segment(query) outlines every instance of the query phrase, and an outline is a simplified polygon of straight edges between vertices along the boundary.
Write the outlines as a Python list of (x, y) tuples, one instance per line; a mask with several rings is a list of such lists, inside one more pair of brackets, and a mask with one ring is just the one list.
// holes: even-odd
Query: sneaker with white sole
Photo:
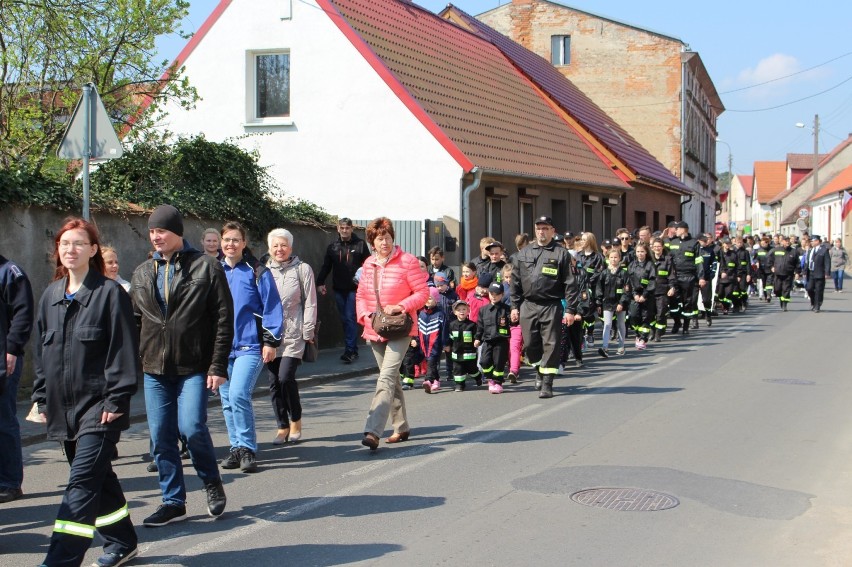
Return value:
[(433, 380), (431, 383), (430, 393), (434, 393), (441, 390), (440, 380)]
[(617, 355), (623, 355), (625, 354), (625, 350), (624, 347), (619, 347), (616, 352)]
[(517, 373), (513, 372), (509, 372), (507, 376), (508, 381), (512, 384), (516, 384), (518, 380)]
[(125, 553), (107, 553), (100, 557), (96, 562), (92, 564), (92, 567), (117, 567), (125, 564), (134, 559), (138, 554), (138, 548), (134, 548), (134, 549)]
[(489, 389), (490, 393), (495, 394), (499, 394), (503, 393), (503, 389), (502, 385), (498, 382), (494, 381), (492, 386), (489, 387)]
[(211, 517), (218, 518), (224, 511), (227, 501), (221, 479), (209, 483), (204, 486), (204, 490), (206, 494), (208, 512)]

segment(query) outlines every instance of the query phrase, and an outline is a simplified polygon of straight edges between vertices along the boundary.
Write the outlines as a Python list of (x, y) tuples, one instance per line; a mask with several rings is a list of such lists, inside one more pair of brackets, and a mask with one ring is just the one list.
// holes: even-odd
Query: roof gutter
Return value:
[(470, 184), (463, 188), (461, 199), (463, 222), (464, 244), (464, 253), (462, 261), (466, 261), (465, 259), (471, 257), (470, 252), (470, 196), (472, 192), (479, 188), (482, 177), (482, 169), (478, 167), (474, 167), (470, 172), (474, 174), (474, 179)]
[[(682, 57), (681, 82), (680, 128), (680, 159), (681, 173), (680, 177), (682, 184), (685, 177), (685, 122), (687, 99), (686, 85), (687, 67), (687, 63)], [(691, 189), (689, 195), (682, 199), (680, 204), (681, 216), (682, 221), (685, 217), (685, 206), (691, 202), (695, 194), (695, 190)], [(682, 47), (682, 53), (686, 50)]]

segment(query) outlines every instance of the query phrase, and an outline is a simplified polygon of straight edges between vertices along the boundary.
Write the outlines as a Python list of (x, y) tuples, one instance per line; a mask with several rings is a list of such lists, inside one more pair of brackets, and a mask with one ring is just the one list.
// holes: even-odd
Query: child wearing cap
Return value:
[(418, 342), (422, 359), (426, 359), (427, 367), (422, 386), (426, 393), (432, 393), (441, 389), (440, 383), (439, 364), (444, 344), (446, 318), (438, 303), (441, 295), (437, 288), (430, 288), (430, 295), (424, 307), (418, 314)]
[(488, 288), (489, 304), (480, 308), (474, 345), (481, 348), (480, 355), (480, 364), (484, 378), (488, 380), (489, 392), (493, 394), (499, 394), (503, 392), (503, 384), (508, 356), (510, 332), (510, 308), (503, 300), (504, 292), (503, 285), (493, 281)]
[(492, 280), (500, 284), (502, 280), (502, 269), (506, 264), (504, 259), (505, 251), (504, 247), (501, 242), (495, 240), (484, 247), (490, 258), (490, 263), (484, 265), (480, 267), (478, 273), (479, 275), (488, 274), (492, 277)]
[(444, 350), (450, 353), (452, 362), (451, 375), (454, 381), (454, 391), (461, 392), (465, 390), (466, 381), (469, 377), (476, 381), (477, 386), (482, 385), (481, 376), (477, 366), (477, 349), (475, 345), (476, 324), (468, 318), (471, 308), (465, 300), (457, 300), (453, 306), (454, 319), (448, 323), (448, 343), (444, 346)]

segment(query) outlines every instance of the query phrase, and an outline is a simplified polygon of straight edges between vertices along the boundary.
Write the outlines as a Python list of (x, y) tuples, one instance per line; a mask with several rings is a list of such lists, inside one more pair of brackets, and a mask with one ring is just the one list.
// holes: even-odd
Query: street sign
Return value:
[[(87, 157), (91, 159), (112, 159), (121, 157), (123, 153), (123, 148), (94, 85), (90, 84), (86, 86), (91, 89), (87, 98), (84, 93), (76, 107), (57, 151), (58, 157), (66, 159), (82, 159)], [(86, 113), (85, 102), (88, 98), (88, 111)], [(89, 153), (85, 152), (88, 139)]]
[(735, 231), (737, 228), (737, 222), (733, 221), (732, 220), (729, 224), (729, 230)]
[(810, 213), (810, 212), (808, 208), (803, 208), (799, 209), (798, 214), (799, 218), (804, 219), (808, 218)]

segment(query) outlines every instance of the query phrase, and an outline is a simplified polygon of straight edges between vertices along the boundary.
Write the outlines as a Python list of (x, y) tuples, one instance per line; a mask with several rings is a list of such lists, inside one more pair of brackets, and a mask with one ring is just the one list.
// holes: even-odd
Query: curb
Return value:
[[(378, 372), (378, 367), (375, 365), (370, 365), (366, 367), (345, 372), (311, 375), (298, 379), (300, 389), (314, 387), (347, 379), (360, 377)], [(24, 447), (48, 441), (45, 433), (38, 433), (21, 437), (21, 445)], [(143, 411), (135, 413), (130, 419), (130, 424), (135, 424), (143, 422), (147, 420), (146, 413)], [(252, 395), (252, 399), (268, 396), (268, 387), (256, 387)]]

